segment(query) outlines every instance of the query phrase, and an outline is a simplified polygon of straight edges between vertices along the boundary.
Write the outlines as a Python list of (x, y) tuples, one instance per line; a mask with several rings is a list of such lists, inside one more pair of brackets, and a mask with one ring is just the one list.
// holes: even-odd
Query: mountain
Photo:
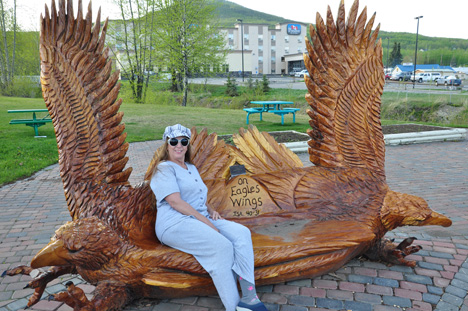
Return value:
[[(462, 39), (431, 37), (424, 36), (420, 34), (418, 38), (418, 64), (434, 64), (454, 66), (459, 66), (468, 64), (468, 39)], [(212, 0), (217, 6), (216, 12), (220, 27), (232, 28), (238, 19), (242, 19), (244, 23), (252, 23), (267, 24), (272, 28), (279, 23), (286, 23), (288, 22), (299, 23), (295, 21), (253, 10), (226, 0)], [(395, 42), (400, 44), (404, 62), (412, 62), (414, 58), (416, 35), (411, 33), (383, 31), (381, 30), (378, 37), (382, 39), (384, 65), (386, 62), (386, 55), (391, 53)], [(311, 22), (315, 21), (315, 13), (311, 17)]]
[(288, 23), (286, 22), (298, 23), (295, 21), (257, 11), (250, 9), (229, 1), (223, 0), (214, 0), (214, 3), (218, 6), (216, 11), (219, 19), (220, 26), (223, 27), (229, 28), (233, 27), (236, 22), (237, 24), (237, 19), (242, 19), (244, 23), (252, 23), (267, 24), (272, 28), (278, 23)]

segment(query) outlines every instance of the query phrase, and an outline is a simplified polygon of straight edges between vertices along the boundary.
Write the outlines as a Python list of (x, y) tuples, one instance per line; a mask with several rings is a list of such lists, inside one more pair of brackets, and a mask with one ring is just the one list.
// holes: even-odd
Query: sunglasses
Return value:
[(172, 138), (169, 140), (169, 144), (174, 147), (178, 145), (179, 141), (180, 142), (182, 146), (187, 146), (189, 143), (189, 139), (185, 138), (183, 138), (179, 140), (175, 138)]

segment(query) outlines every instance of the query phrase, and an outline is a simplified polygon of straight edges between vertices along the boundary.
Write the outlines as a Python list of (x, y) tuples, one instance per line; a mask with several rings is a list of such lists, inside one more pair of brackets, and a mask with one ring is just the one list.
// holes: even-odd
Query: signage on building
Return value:
[(290, 35), (300, 35), (301, 33), (301, 25), (299, 24), (288, 24), (287, 27), (287, 34)]

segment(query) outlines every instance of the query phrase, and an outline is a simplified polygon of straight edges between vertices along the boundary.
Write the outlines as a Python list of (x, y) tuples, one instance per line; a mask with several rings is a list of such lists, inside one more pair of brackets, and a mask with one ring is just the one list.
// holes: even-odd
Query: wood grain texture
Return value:
[[(208, 204), (225, 217), (246, 225), (251, 229), (255, 258), (255, 276), (257, 284), (273, 284), (290, 280), (314, 277), (337, 269), (354, 257), (363, 254), (373, 258), (412, 266), (404, 257), (419, 249), (411, 246), (411, 239), (397, 246), (382, 239), (387, 231), (406, 225), (450, 225), (451, 221), (445, 216), (432, 211), (423, 198), (391, 191), (386, 183), (384, 163), (385, 149), (380, 120), (380, 100), (384, 83), (381, 42), (377, 41), (378, 27), (372, 31), (375, 15), (367, 22), (366, 8), (358, 15), (358, 0), (352, 5), (346, 21), (344, 3), (340, 4), (336, 23), (329, 9), (325, 21), (317, 13), (316, 28), (310, 27), (310, 41), (306, 39), (307, 53), (303, 58), (311, 77), (304, 77), (307, 90), (306, 99), (310, 106), (309, 155), (315, 166), (304, 167), (298, 157), (266, 133), (262, 133), (252, 126), (233, 136), (234, 145), (228, 145), (206, 130), (192, 129), (191, 156), (209, 190)], [(208, 274), (192, 256), (163, 245), (155, 237), (156, 204), (149, 183), (161, 150), (156, 151), (142, 183), (134, 187), (127, 182), (132, 168), (126, 168), (128, 147), (120, 108), (118, 72), (113, 72), (108, 48), (104, 48), (107, 20), (100, 29), (100, 11), (93, 28), (91, 6), (84, 18), (80, 0), (76, 19), (71, 1), (60, 0), (58, 12), (54, 1), (41, 20), (41, 80), (44, 98), (54, 124), (58, 147), (60, 171), (68, 207), (72, 220), (59, 228), (48, 245), (38, 252), (31, 262), (31, 267), (22, 266), (8, 270), (7, 275), (30, 274), (33, 268), (52, 266), (48, 271), (34, 278), (28, 285), (36, 291), (29, 300), (28, 307), (38, 302), (48, 283), (63, 274), (78, 273), (85, 281), (96, 285), (95, 295), (90, 301), (72, 284), (67, 285), (67, 291), (54, 295), (55, 299), (65, 302), (75, 310), (119, 310), (133, 299), (144, 297), (165, 298), (215, 294), (215, 289)], [(229, 167), (234, 164), (243, 164), (247, 170), (245, 175), (231, 177)]]

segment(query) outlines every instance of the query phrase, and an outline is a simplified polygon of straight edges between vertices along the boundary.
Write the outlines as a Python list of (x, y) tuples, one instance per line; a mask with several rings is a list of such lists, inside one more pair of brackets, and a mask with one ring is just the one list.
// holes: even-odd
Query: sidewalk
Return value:
[[(423, 246), (423, 250), (410, 256), (419, 263), (415, 268), (398, 266), (388, 267), (384, 264), (355, 259), (333, 273), (312, 279), (307, 279), (258, 288), (260, 297), (271, 311), (342, 310), (388, 311), (393, 310), (457, 310), (468, 311), (468, 228), (468, 140), (460, 142), (420, 144), (416, 145), (386, 146), (386, 171), (388, 184), (392, 190), (420, 196), (427, 200), (432, 209), (447, 215), (452, 219), (453, 224), (450, 228), (436, 227), (415, 227), (399, 228), (386, 235), (399, 241), (408, 236), (417, 236), (415, 243)], [(70, 219), (66, 205), (58, 165), (53, 165), (26, 179), (0, 188), (0, 270), (4, 271), (19, 264), (28, 264), (37, 251), (47, 244), (55, 229)], [(189, 297), (184, 299), (162, 300), (139, 300), (126, 307), (125, 311), (156, 311), (222, 311), (222, 305), (218, 297)], [(29, 280), (29, 276), (0, 278), (0, 311), (22, 310), (33, 291), (23, 288)], [(134, 167), (130, 183), (135, 184), (142, 180), (149, 162), (160, 141), (131, 143), (128, 154), (130, 158), (128, 165)], [(71, 279), (88, 293), (92, 292), (93, 286), (84, 283), (79, 277), (74, 276), (56, 280), (48, 285), (46, 294), (64, 290), (64, 282)], [(63, 311), (72, 309), (64, 305), (43, 300), (28, 310), (52, 310)], [(300, 154), (301, 160), (308, 164), (308, 154)]]

